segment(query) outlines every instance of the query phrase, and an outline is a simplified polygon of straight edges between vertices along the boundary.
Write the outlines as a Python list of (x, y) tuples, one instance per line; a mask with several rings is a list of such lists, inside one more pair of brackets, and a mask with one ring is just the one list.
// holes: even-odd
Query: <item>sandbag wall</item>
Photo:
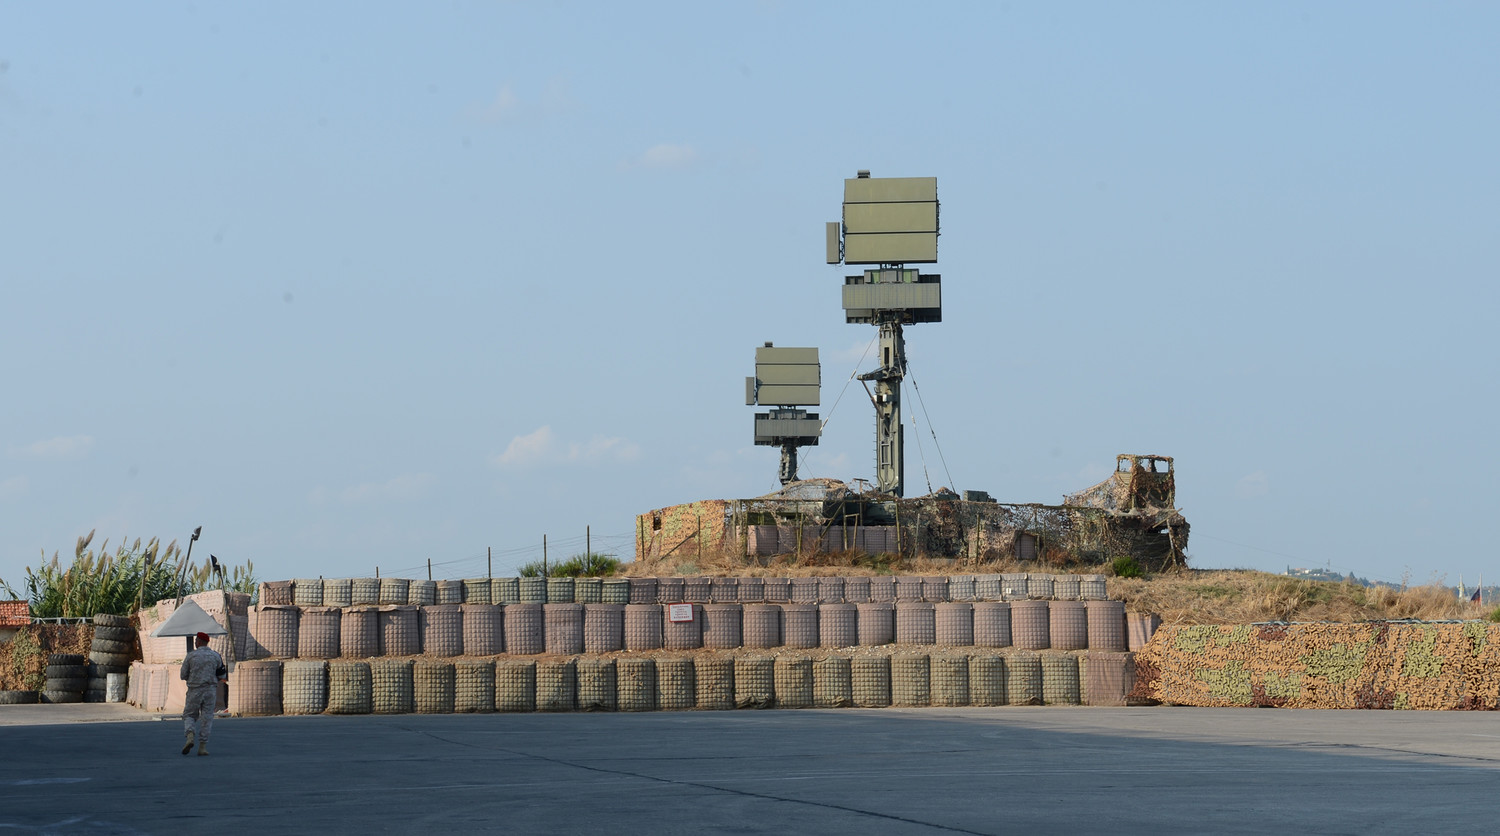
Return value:
[(1171, 704), (1201, 706), (1269, 706), (1303, 708), (1454, 709), (1495, 710), (1500, 703), (1500, 625), (1482, 622), (1396, 623), (1373, 622), (1358, 624), (1324, 623), (1161, 627), (1139, 655), (1135, 695)]
[(239, 715), (318, 714), (472, 713), (551, 711), (638, 711), (702, 709), (884, 707), (1122, 704), (1132, 685), (1133, 665), (1128, 653), (909, 652), (810, 655), (791, 651), (776, 654), (612, 655), (529, 658), (397, 659), (252, 661), (241, 663), (233, 676), (230, 711)]

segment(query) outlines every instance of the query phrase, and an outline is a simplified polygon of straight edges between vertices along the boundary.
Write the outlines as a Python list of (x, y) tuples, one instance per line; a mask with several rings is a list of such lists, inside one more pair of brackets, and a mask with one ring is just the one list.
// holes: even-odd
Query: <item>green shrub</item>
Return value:
[(1112, 572), (1115, 576), (1125, 578), (1139, 578), (1145, 576), (1145, 571), (1133, 556), (1123, 555), (1114, 558), (1110, 566)]
[(575, 555), (560, 563), (554, 563), (544, 566), (542, 562), (536, 561), (522, 565), (518, 570), (521, 577), (537, 577), (541, 576), (560, 577), (600, 577), (612, 575), (616, 573), (621, 562), (615, 556), (596, 553), (588, 553)]

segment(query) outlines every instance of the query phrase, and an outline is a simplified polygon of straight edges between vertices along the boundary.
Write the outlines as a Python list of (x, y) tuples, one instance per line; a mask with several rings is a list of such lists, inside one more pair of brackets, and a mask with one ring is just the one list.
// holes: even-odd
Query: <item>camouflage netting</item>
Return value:
[(1431, 623), (1376, 622), (1357, 624), (1282, 624), (1161, 627), (1137, 657), (1135, 696), (1172, 704), (1202, 706), (1269, 706), (1303, 708), (1460, 709), (1496, 710), (1500, 703), (1500, 625), (1477, 622)]

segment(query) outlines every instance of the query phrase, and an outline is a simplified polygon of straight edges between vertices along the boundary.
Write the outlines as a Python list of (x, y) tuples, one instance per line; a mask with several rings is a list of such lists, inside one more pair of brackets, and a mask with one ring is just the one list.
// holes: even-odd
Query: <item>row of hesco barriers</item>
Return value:
[[(663, 656), (445, 660), (433, 658), (317, 661), (262, 661), (241, 663), (231, 677), (229, 709), (239, 715), (452, 713), (467, 712), (717, 710), (740, 708), (882, 707), (1123, 704), (1133, 684), (1134, 664), (1131, 653), (925, 652), (900, 651), (895, 653), (812, 656), (789, 651), (773, 656), (708, 654), (680, 657)], [(152, 682), (132, 683), (132, 702), (152, 691)]]
[(1145, 646), (1157, 621), (1153, 616), (1128, 614), (1120, 601), (1026, 601), (1006, 602), (918, 602), (842, 604), (479, 604), (416, 606), (402, 605), (331, 607), (262, 606), (250, 613), (244, 658), (364, 658), (384, 656), (468, 656), (600, 653), (659, 650), (877, 647), (891, 644), (1123, 652)]

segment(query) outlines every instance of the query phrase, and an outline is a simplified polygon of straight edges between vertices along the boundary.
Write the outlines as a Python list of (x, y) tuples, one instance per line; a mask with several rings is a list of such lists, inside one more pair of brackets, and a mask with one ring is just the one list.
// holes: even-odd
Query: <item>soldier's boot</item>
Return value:
[(194, 731), (186, 731), (185, 743), (181, 751), (181, 755), (186, 755), (190, 752), (194, 745), (195, 739)]
[(209, 754), (207, 747), (207, 739), (205, 738), (198, 743), (197, 754), (199, 756), (205, 756)]

